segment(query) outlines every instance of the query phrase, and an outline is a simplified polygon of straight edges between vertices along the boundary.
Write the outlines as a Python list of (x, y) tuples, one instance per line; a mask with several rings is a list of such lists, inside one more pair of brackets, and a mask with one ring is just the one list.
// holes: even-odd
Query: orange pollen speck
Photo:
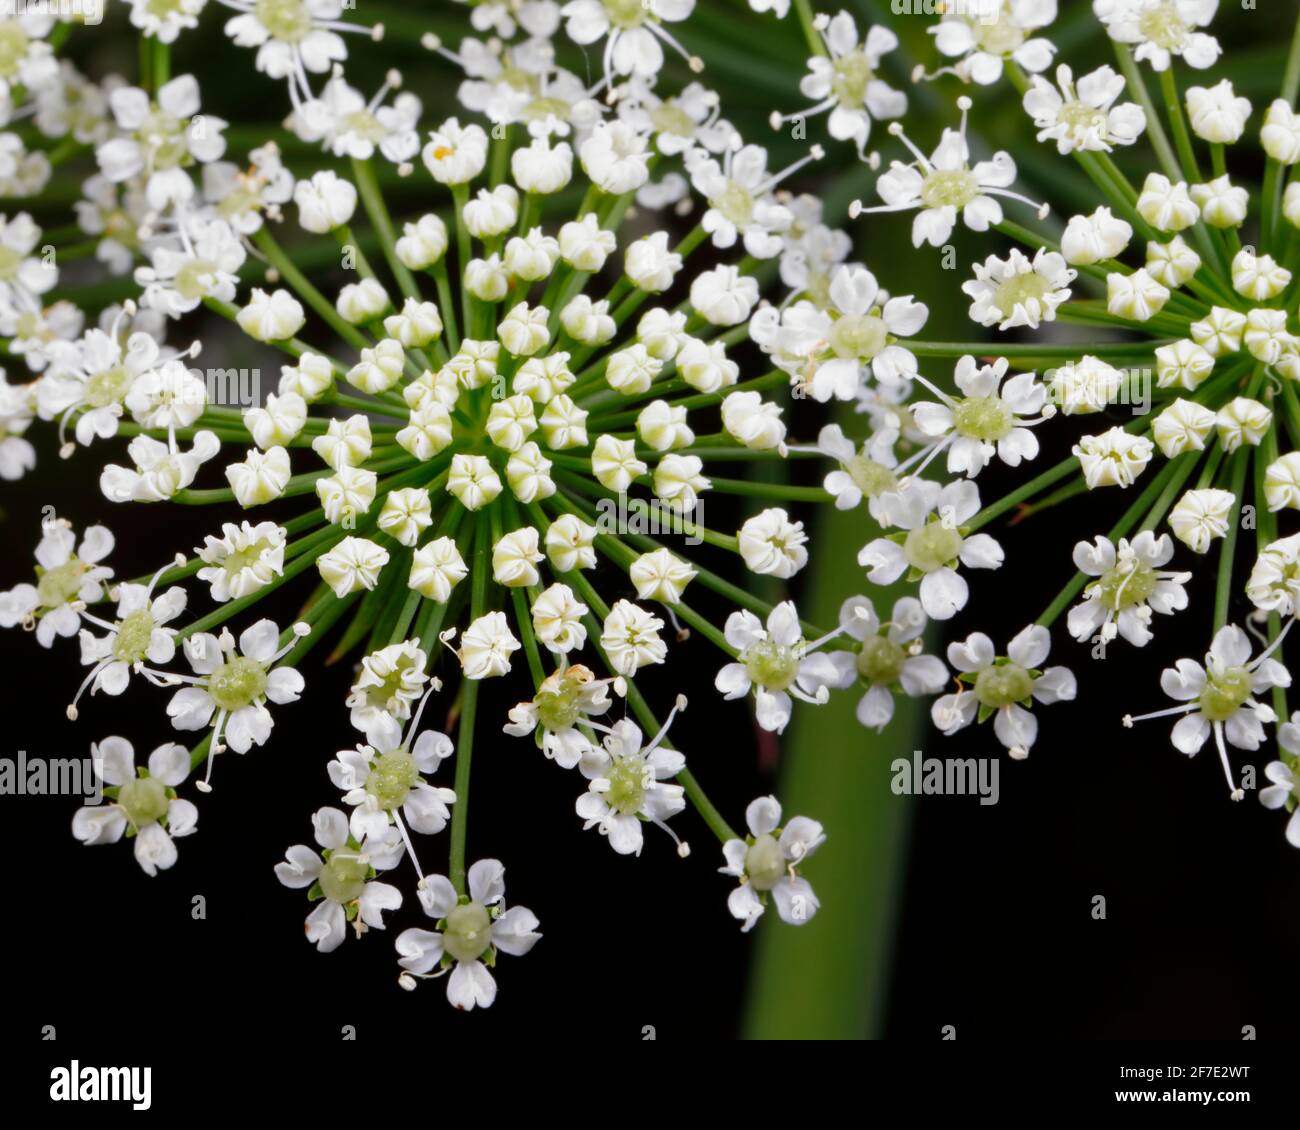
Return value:
[(434, 150), (434, 158), (437, 160), (442, 160), (452, 155), (454, 151), (452, 148), (445, 146), (441, 146)]

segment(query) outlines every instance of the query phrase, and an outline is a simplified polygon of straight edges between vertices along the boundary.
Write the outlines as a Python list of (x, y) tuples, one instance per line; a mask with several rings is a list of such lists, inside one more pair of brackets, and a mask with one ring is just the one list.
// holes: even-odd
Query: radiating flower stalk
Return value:
[[(717, 838), (731, 913), (747, 931), (768, 908), (794, 926), (816, 914), (814, 853), (827, 831), (766, 796), (748, 806), (741, 836), (709, 799), (674, 737), (688, 696), (646, 697), (639, 676), (688, 649), (717, 652), (716, 693), (772, 733), (837, 694), (853, 694), (864, 727), (887, 727), (898, 695), (931, 698), (934, 727), (946, 735), (986, 720), (1012, 759), (1030, 756), (1043, 707), (1078, 694), (1069, 667), (1045, 662), (1081, 643), (1097, 656), (1152, 644), (1159, 617), (1184, 612), (1196, 556), (1218, 555), (1205, 662), (1181, 658), (1156, 681), (1175, 701), (1174, 747), (1190, 755), (1213, 739), (1233, 798), (1244, 795), (1230, 749), (1256, 751), (1287, 712), (1283, 641), (1300, 608), (1300, 535), (1280, 536), (1278, 513), (1300, 507), (1300, 331), (1295, 318), (1300, 186), (1287, 178), (1300, 157), (1300, 37), (1261, 125), (1227, 82), (1198, 85), (1219, 54), (1206, 5), (1184, 0), (1097, 0), (1119, 67), (1075, 75), (1050, 42), (1054, 3), (1003, 5), (994, 21), (949, 12), (934, 27), (940, 65), (913, 78), (960, 91), (946, 121), (908, 119), (908, 96), (880, 76), (898, 37), (803, 1), (749, 0), (756, 19), (797, 21), (813, 53), (804, 82), (770, 124), (826, 130), (789, 169), (772, 168), (761, 138), (741, 138), (690, 46), (694, 0), (494, 0), (468, 5), (459, 42), (423, 35), (431, 63), (460, 88), (432, 117), (394, 72), (376, 93), (349, 86), (344, 63), (383, 32), (347, 23), (330, 3), (130, 3), (145, 66), (141, 87), (84, 78), (56, 56), (69, 25), (5, 19), (12, 122), (31, 113), (48, 146), (28, 152), (16, 132), (0, 135), (8, 195), (32, 195), (62, 160), (94, 152), (73, 236), (133, 289), (106, 310), (41, 300), (60, 280), (27, 213), (0, 219), (0, 322), (17, 382), (0, 385), (0, 474), (16, 479), (35, 465), (26, 429), (47, 422), (75, 467), (128, 438), (98, 469), (104, 504), (189, 506), (213, 515), (203, 546), (166, 555), (148, 577), (115, 580), (110, 530), (53, 521), (41, 532), (35, 580), (0, 595), (0, 624), (34, 629), (43, 647), (77, 636), (86, 676), (69, 694), (74, 720), (97, 695), (165, 693), (169, 726), (196, 741), (187, 751), (148, 732), (99, 740), (110, 806), (79, 812), (73, 832), (88, 844), (131, 838), (146, 873), (171, 866), (199, 811), (178, 785), (221, 803), (228, 751), (255, 755), (296, 707), (323, 639), (358, 664), (329, 777), (340, 799), (313, 816), (315, 846), (293, 845), (275, 873), (313, 901), (306, 937), (324, 952), (384, 924), (412, 889), (428, 921), (395, 938), (402, 986), (445, 975), (448, 999), (464, 1010), (493, 1003), (497, 956), (526, 954), (540, 936), (533, 912), (506, 904), (502, 862), (467, 855), (473, 754), (485, 742), (525, 742), (576, 775), (574, 814), (624, 856), (668, 849), (691, 859), (688, 807)], [(926, 304), (886, 290), (815, 196), (791, 193), (834, 142), (857, 158), (862, 199), (849, 210), (869, 245), (880, 212), (913, 213), (913, 244), (941, 248), (957, 225), (1003, 237), (962, 284), (973, 322), (1018, 341), (925, 341)], [(191, 76), (172, 76), (167, 45), (224, 9), (225, 32), (286, 89), (290, 131), (332, 158), (305, 168), (269, 138), (239, 165), (226, 160), (225, 125)], [(1111, 529), (1037, 557), (1075, 574), (1037, 620), (979, 624), (981, 573), (1006, 567), (995, 523), (1109, 487), (1133, 496)], [(754, 594), (746, 577), (791, 581), (815, 553), (799, 514), (817, 503), (861, 512), (863, 589), (825, 626)], [(982, 94), (1013, 82), (1042, 143), (1107, 202), (1054, 226), (1052, 205), (1020, 191), (1011, 153), (977, 158)], [(219, 341), (166, 344), (199, 308), (286, 357), (277, 391), (241, 411), (220, 405), (190, 363)], [(1264, 805), (1297, 810), (1299, 717), (1279, 727)], [(299, 230), (333, 243), (353, 278), (338, 291), (298, 255)], [(1106, 420), (1058, 464), (1039, 470), (1040, 437), (1090, 415)], [(1267, 157), (1261, 189), (1233, 179), (1227, 153), (1252, 139)], [(702, 501), (725, 495), (757, 508), (736, 530), (708, 526)], [(482, 709), (480, 682), (509, 676), (522, 695), (505, 720)], [(976, 478), (995, 461), (1023, 479), (1000, 500), (982, 500)], [(417, 177), (427, 212), (393, 216), (387, 187)], [(282, 588), (298, 593), (299, 619), (281, 626), (257, 607)], [(962, 616), (967, 638), (926, 655), (927, 626)], [(591, 84), (558, 63), (577, 44), (599, 52)], [(613, 518), (638, 502), (675, 523), (668, 532)], [(858, 408), (857, 435), (823, 419), (830, 401)], [(1050, 322), (1095, 328), (1094, 342), (1059, 342)], [(767, 472), (816, 460), (821, 486)], [(909, 585), (884, 616), (869, 587)], [(680, 55), (691, 78), (673, 91), (664, 62)], [(435, 710), (455, 721), (454, 739), (422, 724)], [(140, 769), (131, 742), (157, 744)]]

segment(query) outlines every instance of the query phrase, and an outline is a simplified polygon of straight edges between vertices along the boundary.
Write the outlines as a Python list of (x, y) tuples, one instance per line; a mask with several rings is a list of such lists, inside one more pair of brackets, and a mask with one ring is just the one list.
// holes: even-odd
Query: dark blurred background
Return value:
[[(1158, 622), (1155, 642), (1140, 652), (1117, 643), (1100, 663), (1056, 626), (1052, 659), (1078, 673), (1079, 701), (1037, 710), (1041, 734), (1028, 762), (1001, 761), (1000, 803), (982, 807), (974, 797), (894, 797), (889, 763), (919, 747), (928, 756), (1002, 756), (988, 725), (945, 740), (901, 717), (879, 738), (853, 722), (853, 693), (821, 711), (802, 706), (781, 739), (756, 731), (742, 704), (721, 704), (710, 689), (717, 656), (702, 639), (673, 649), (670, 665), (639, 680), (653, 703), (686, 689), (694, 701), (672, 734), (714, 800), (737, 829), (747, 801), (767, 792), (827, 824), (831, 840), (805, 871), (825, 906), (802, 931), (769, 920), (743, 938), (727, 913), (717, 845), (693, 812), (678, 821), (695, 854), (684, 863), (652, 828), (641, 859), (618, 858), (571, 810), (584, 782), (543, 759), (529, 742), (481, 730), (475, 757), (468, 857), (504, 860), (508, 899), (538, 913), (544, 938), (527, 957), (499, 960), (497, 1002), (488, 1013), (454, 1015), (436, 982), (408, 995), (397, 987), (392, 938), (422, 921), (403, 871), (407, 905), (379, 932), (320, 956), (301, 937), (307, 899), (279, 885), (271, 869), (289, 843), (311, 842), (311, 812), (339, 800), (323, 766), (354, 739), (341, 703), (353, 676), (350, 660), (322, 669), (323, 646), (310, 656), (303, 702), (277, 709), (273, 742), (243, 758), (223, 756), (176, 869), (149, 880), (123, 844), (89, 850), (72, 841), (68, 798), (0, 798), (12, 836), (10, 965), (45, 988), (15, 1014), (29, 1026), (56, 1025), (60, 1039), (194, 1039), (230, 1025), (286, 1042), (338, 1039), (343, 1025), (387, 1039), (553, 1032), (618, 1039), (759, 1036), (938, 1038), (946, 1025), (960, 1038), (1240, 1038), (1243, 1026), (1280, 1038), (1294, 1021), (1293, 956), (1300, 933), (1300, 855), (1283, 841), (1281, 814), (1229, 801), (1212, 748), (1190, 761), (1170, 747), (1163, 721), (1125, 731), (1119, 717), (1164, 706), (1158, 669), (1207, 646), (1213, 582), (1200, 561), (1188, 613)], [(232, 516), (178, 508), (110, 508), (96, 485), (106, 446), (61, 464), (48, 428), (33, 428), (39, 470), (3, 493), (1, 588), (27, 579), (42, 506), (84, 525), (105, 520), (117, 534), (117, 576), (145, 574)], [(77, 724), (62, 714), (81, 676), (72, 643), (47, 652), (16, 631), (3, 636), (5, 755), (79, 756), (109, 732), (130, 737), (140, 757), (169, 737), (162, 692), (134, 685), (124, 700), (86, 699)], [(1112, 489), (992, 530), (1007, 550), (1007, 566), (972, 578), (972, 602), (931, 648), (980, 628), (1001, 644), (1038, 616), (1069, 578), (1072, 543), (1109, 528), (1132, 499)], [(708, 80), (748, 138), (771, 143), (775, 168), (803, 148), (764, 124), (772, 108), (795, 109), (804, 52), (792, 17), (784, 25), (708, 0), (680, 37), (709, 61)], [(893, 293), (915, 293), (932, 306), (926, 339), (976, 339), (959, 287), (971, 260), (1007, 246), (1005, 238), (957, 232), (958, 272), (941, 271), (937, 250), (911, 250), (907, 221), (850, 224), (861, 257)], [(285, 100), (218, 31), (224, 13), (210, 10), (173, 51), (173, 73), (198, 73), (207, 109), (235, 122), (230, 158), (241, 161)], [(463, 16), (454, 4), (389, 6), (361, 1), (356, 19), (382, 18), (391, 32), (381, 49), (352, 38), (348, 78), (369, 94), (392, 65), (426, 101), (425, 127), (452, 113), (446, 68), (412, 45), (408, 33), (431, 25), (446, 34)], [(1033, 143), (1031, 127), (1006, 86), (973, 91), (975, 149), (1012, 148), (1027, 194), (1090, 208), (1100, 202), (1078, 170)], [(1297, 6), (1223, 12), (1214, 29), (1229, 50), (1222, 70), (1261, 112), (1274, 94)], [(809, 512), (815, 553), (836, 554), (841, 566), (799, 576), (789, 591), (824, 622), (847, 594), (869, 591), (852, 555), (873, 534), (864, 512), (829, 518)], [(953, 79), (916, 89), (906, 81), (913, 61), (936, 65), (924, 17), (890, 16), (885, 5), (848, 4), (863, 20), (886, 19), (905, 41), (890, 76), (914, 97), (908, 132), (927, 151), (955, 117)], [(840, 146), (797, 187), (826, 194), (833, 224), (854, 196), (872, 197), (875, 178)], [(120, 16), (78, 36), (74, 53), (94, 73), (133, 72), (134, 45)], [(1110, 58), (1108, 44), (1078, 3), (1050, 34), (1077, 72)], [(202, 334), (213, 364), (263, 366), (263, 387), (273, 387), (278, 364), (248, 341), (197, 321), (171, 340)], [(397, 216), (445, 205), (423, 175), (386, 181)], [(1062, 458), (1095, 417), (1042, 428), (1041, 469)], [(480, 720), (500, 719), (526, 688), (515, 678), (485, 684)], [(71, 174), (60, 173), (36, 213), (50, 227), (75, 196)], [(811, 439), (825, 415), (807, 401), (788, 413), (800, 438)], [(992, 468), (978, 482), (987, 502), (1023, 480)], [(303, 583), (266, 605), (285, 623), (311, 588)], [(425, 866), (440, 871), (446, 833), (421, 843)], [(694, 602), (717, 623), (727, 610), (699, 592)], [(297, 168), (331, 163), (288, 147)], [(740, 17), (756, 28), (740, 47), (731, 23)], [(735, 527), (720, 500), (709, 525)], [(191, 608), (208, 610), (205, 590), (191, 584)], [(602, 573), (601, 592), (621, 595), (618, 578)], [(950, 372), (942, 361), (923, 370), (946, 384)], [(1106, 919), (1093, 919), (1094, 897), (1106, 898)], [(201, 894), (207, 919), (190, 914)]]

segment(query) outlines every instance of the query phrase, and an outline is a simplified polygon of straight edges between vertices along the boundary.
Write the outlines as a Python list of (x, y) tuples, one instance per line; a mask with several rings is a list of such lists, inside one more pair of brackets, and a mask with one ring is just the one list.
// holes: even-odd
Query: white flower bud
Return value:
[(727, 358), (724, 343), (717, 341), (709, 343), (690, 337), (678, 353), (676, 360), (677, 373), (688, 385), (702, 393), (711, 394), (735, 384), (738, 379), (739, 365)]
[(309, 404), (316, 402), (334, 386), (334, 365), (327, 359), (312, 352), (303, 352), (294, 366), (282, 366), (279, 391), (282, 396), (294, 392)]
[(299, 212), (299, 223), (304, 230), (316, 234), (324, 234), (350, 222), (357, 204), (357, 191), (351, 183), (328, 170), (316, 173), (307, 180), (299, 180), (294, 188), (293, 198)]
[(552, 273), (559, 258), (559, 244), (554, 238), (544, 235), (542, 228), (533, 228), (526, 237), (513, 237), (507, 243), (503, 259), (503, 264), (507, 272), (519, 279), (529, 282), (546, 278)]
[(443, 332), (443, 323), (436, 304), (408, 297), (404, 302), (401, 311), (385, 318), (383, 323), (386, 334), (407, 348), (422, 348), (437, 339)]
[(1237, 397), (1218, 411), (1216, 422), (1220, 442), (1226, 452), (1230, 454), (1244, 444), (1255, 446), (1259, 444), (1272, 424), (1272, 411), (1258, 401), (1243, 397)]
[(593, 273), (601, 270), (608, 256), (616, 250), (617, 242), (614, 232), (602, 229), (595, 213), (589, 213), (580, 220), (568, 222), (561, 227), (559, 234), (559, 245), (562, 258), (576, 270)]
[(1216, 306), (1211, 308), (1210, 314), (1200, 321), (1192, 323), (1189, 328), (1193, 340), (1214, 357), (1222, 356), (1237, 352), (1241, 347), (1242, 335), (1246, 327), (1246, 316), (1238, 311)]
[(1061, 366), (1051, 372), (1048, 387), (1053, 403), (1057, 404), (1065, 415), (1081, 415), (1099, 412), (1117, 399), (1124, 378), (1118, 369), (1092, 355), (1084, 355), (1078, 362)]
[(739, 442), (751, 450), (770, 450), (781, 446), (785, 442), (786, 428), (781, 418), (781, 408), (777, 403), (763, 401), (760, 394), (755, 391), (730, 392), (721, 405), (721, 412), (724, 429)]
[(1126, 249), (1134, 233), (1131, 225), (1113, 215), (1108, 207), (1099, 207), (1090, 216), (1076, 215), (1070, 219), (1061, 238), (1061, 250), (1067, 262), (1076, 266), (1092, 265), (1119, 256)]
[(322, 578), (340, 599), (355, 591), (374, 589), (384, 565), (388, 563), (390, 556), (387, 550), (367, 539), (349, 536), (342, 539), (334, 549), (317, 558), (317, 567)]
[(1243, 249), (1233, 257), (1231, 268), (1233, 287), (1241, 295), (1255, 301), (1265, 301), (1276, 297), (1282, 293), (1290, 283), (1292, 276), (1290, 271), (1282, 267), (1269, 254), (1259, 255), (1248, 249)]
[(241, 329), (255, 340), (266, 343), (292, 339), (305, 324), (305, 313), (300, 303), (285, 289), (277, 289), (270, 294), (259, 288), (253, 288), (249, 301), (238, 313), (236, 319)]
[(1192, 132), (1207, 142), (1231, 144), (1240, 139), (1251, 111), (1251, 104), (1246, 98), (1235, 96), (1231, 82), (1225, 79), (1210, 88), (1195, 86), (1186, 90), (1186, 106)]
[(571, 386), (576, 378), (567, 365), (571, 355), (567, 352), (561, 351), (542, 358), (531, 358), (521, 366), (512, 379), (513, 392), (524, 394), (537, 404), (545, 404)]
[(587, 346), (599, 346), (613, 339), (617, 331), (617, 326), (609, 312), (609, 304), (607, 300), (592, 301), (586, 294), (579, 294), (569, 301), (560, 313), (560, 322), (565, 332), (576, 341)]
[(469, 510), (476, 511), (493, 500), (501, 493), (502, 483), (485, 456), (458, 453), (452, 457), (446, 489)]
[(455, 377), (464, 389), (473, 390), (490, 383), (497, 377), (500, 345), (496, 340), (479, 341), (466, 338), (462, 342), (459, 350), (448, 362), (444, 369)]
[(1179, 398), (1156, 416), (1152, 431), (1155, 441), (1164, 455), (1171, 459), (1188, 451), (1204, 449), (1206, 440), (1216, 423), (1216, 415), (1214, 411), (1192, 401)]
[(481, 173), (486, 163), (488, 147), (488, 137), (484, 130), (475, 123), (462, 127), (455, 117), (449, 119), (430, 135), (430, 139), (422, 151), (422, 160), (434, 179), (441, 184), (453, 186), (467, 183)]
[(311, 446), (313, 450), (327, 465), (336, 470), (345, 467), (359, 465), (370, 456), (372, 449), (372, 437), (369, 419), (366, 415), (359, 413), (345, 419), (330, 419), (326, 434), (313, 438)]
[(574, 514), (564, 514), (549, 526), (545, 538), (546, 551), (552, 567), (558, 572), (568, 572), (578, 569), (591, 569), (596, 567), (596, 555), (593, 544), (598, 531), (595, 527), (584, 522)]
[(510, 278), (502, 263), (500, 256), (494, 253), (486, 258), (475, 258), (470, 260), (464, 271), (464, 286), (471, 296), (485, 302), (494, 303), (505, 297), (510, 287)]
[(396, 442), (418, 460), (427, 461), (442, 451), (450, 444), (453, 437), (453, 429), (449, 408), (431, 396), (410, 411), (407, 424), (396, 433)]
[(1284, 354), (1295, 350), (1297, 340), (1287, 329), (1287, 315), (1284, 310), (1267, 308), (1255, 308), (1246, 313), (1246, 327), (1242, 337), (1247, 351), (1258, 360), (1266, 364), (1276, 364)]
[(382, 284), (375, 278), (365, 278), (356, 283), (346, 284), (341, 290), (336, 303), (337, 312), (349, 322), (355, 325), (363, 324), (377, 318), (390, 308), (390, 299)]
[(696, 570), (663, 547), (652, 552), (641, 555), (629, 566), (629, 577), (637, 591), (638, 599), (659, 601), (670, 605), (679, 603), (685, 588), (697, 574)]
[(386, 497), (377, 521), (378, 527), (403, 545), (412, 548), (416, 546), (423, 532), (432, 525), (431, 499), (427, 490), (417, 487), (409, 487), (390, 491)]
[(1249, 196), (1245, 188), (1232, 185), (1228, 177), (1224, 175), (1204, 184), (1193, 185), (1190, 190), (1191, 197), (1200, 208), (1202, 219), (1211, 226), (1219, 228), (1236, 227), (1243, 223), (1248, 212)]
[(497, 583), (507, 587), (529, 587), (539, 583), (541, 577), (535, 565), (545, 559), (545, 555), (539, 550), (539, 533), (534, 527), (523, 527), (506, 534), (494, 544), (492, 556), (493, 578)]
[(413, 554), (408, 586), (425, 597), (438, 603), (446, 603), (453, 589), (469, 572), (453, 538), (444, 536), (433, 540), (421, 547)]
[(333, 475), (316, 480), (316, 492), (321, 502), (327, 521), (335, 524), (353, 521), (358, 516), (367, 512), (374, 501), (377, 487), (377, 476), (374, 471), (352, 466), (342, 466)]
[(682, 256), (669, 250), (667, 233), (660, 231), (632, 242), (625, 250), (624, 263), (625, 273), (638, 289), (651, 293), (660, 293), (670, 288), (675, 276), (682, 266)]
[(562, 141), (552, 147), (545, 137), (537, 137), (526, 147), (516, 148), (511, 157), (512, 178), (521, 190), (539, 194), (552, 194), (566, 187), (572, 179), (573, 153), (569, 143)]
[(372, 395), (386, 391), (399, 381), (404, 369), (405, 355), (399, 342), (391, 339), (382, 339), (375, 347), (361, 349), (361, 359), (346, 375), (345, 380), (362, 391)]
[(539, 595), (532, 605), (531, 615), (535, 636), (543, 645), (556, 654), (565, 654), (584, 645), (588, 634), (581, 618), (589, 611), (588, 607), (577, 600), (569, 586), (556, 582)]
[(667, 454), (663, 457), (655, 469), (653, 477), (653, 489), (656, 496), (673, 510), (682, 513), (689, 513), (696, 506), (699, 493), (711, 487), (710, 480), (701, 474), (703, 465), (699, 457), (692, 455)]
[(1291, 165), (1300, 160), (1300, 117), (1284, 99), (1273, 100), (1266, 113), (1261, 131), (1261, 144), (1268, 156), (1285, 165)]
[(461, 638), (461, 648), (458, 654), (465, 677), (473, 680), (502, 676), (510, 672), (510, 655), (521, 646), (509, 629), (509, 622), (503, 612), (491, 612), (472, 622)]
[(735, 265), (722, 265), (702, 273), (692, 283), (689, 296), (691, 304), (697, 312), (713, 325), (726, 327), (737, 325), (747, 320), (758, 301), (759, 293), (756, 279), (742, 275)]
[(292, 392), (286, 392), (279, 395), (269, 394), (265, 406), (246, 409), (243, 416), (245, 424), (258, 447), (265, 450), (273, 446), (287, 444), (299, 434), (305, 424), (308, 413), (307, 403), (300, 394)]
[(546, 405), (539, 419), (539, 424), (548, 447), (554, 451), (585, 447), (588, 441), (586, 423), (589, 413), (580, 407), (565, 393), (552, 398)]
[(802, 522), (791, 522), (786, 511), (780, 508), (769, 508), (748, 519), (738, 532), (738, 548), (745, 565), (754, 573), (788, 579), (801, 570), (808, 560), (807, 541)]
[(474, 198), (466, 202), (461, 214), (466, 227), (472, 236), (481, 240), (493, 238), (503, 234), (513, 228), (518, 218), (518, 193), (512, 186), (503, 184), (493, 189), (480, 189)]
[(519, 501), (528, 504), (552, 496), (557, 490), (551, 475), (552, 462), (543, 455), (538, 445), (530, 441), (511, 454), (506, 464), (506, 480), (512, 492)]
[(1178, 232), (1194, 224), (1199, 217), (1199, 210), (1190, 197), (1187, 184), (1183, 182), (1172, 182), (1164, 174), (1152, 173), (1147, 176), (1137, 202), (1137, 210), (1144, 220), (1160, 231)]
[(291, 474), (289, 456), (284, 447), (276, 446), (264, 452), (250, 450), (243, 462), (228, 465), (224, 472), (237, 501), (245, 508), (266, 503), (280, 497), (287, 485)]
[(1285, 508), (1300, 509), (1300, 452), (1289, 452), (1270, 463), (1265, 470), (1264, 492), (1269, 511), (1277, 511)]
[(510, 396), (495, 402), (491, 406), (486, 424), (487, 435), (493, 444), (509, 452), (517, 451), (537, 427), (534, 411), (534, 401), (522, 393)]
[(651, 357), (642, 345), (634, 344), (611, 354), (608, 358), (605, 371), (605, 380), (611, 388), (625, 395), (636, 395), (646, 392), (662, 368), (662, 363)]
[(611, 609), (602, 626), (601, 645), (615, 673), (631, 678), (641, 667), (664, 662), (666, 647), (658, 634), (665, 622), (644, 609), (624, 599), (620, 599)]
[(634, 480), (646, 474), (648, 466), (636, 457), (634, 442), (605, 434), (598, 436), (593, 447), (591, 462), (593, 475), (608, 490), (618, 493), (625, 493)]
[(1082, 437), (1072, 450), (1080, 462), (1088, 489), (1109, 486), (1127, 487), (1133, 484), (1145, 469), (1154, 453), (1154, 444), (1149, 438), (1133, 435), (1118, 426), (1098, 435)]
[(1205, 554), (1214, 539), (1224, 536), (1231, 523), (1231, 514), (1237, 500), (1231, 492), (1217, 489), (1188, 490), (1171, 509), (1168, 522), (1176, 537), (1196, 553)]
[(1157, 387), (1163, 388), (1176, 387), (1194, 391), (1213, 371), (1215, 359), (1205, 348), (1188, 339), (1181, 339), (1168, 346), (1158, 347), (1155, 351), (1157, 374)]
[(690, 338), (685, 329), (687, 322), (686, 314), (679, 312), (671, 312), (660, 307), (655, 307), (646, 312), (640, 319), (637, 329), (637, 339), (652, 357), (662, 361), (672, 361), (680, 349)]
[(443, 258), (448, 246), (448, 233), (445, 223), (435, 214), (425, 214), (417, 222), (403, 224), (403, 235), (396, 240), (395, 251), (400, 261), (410, 270), (424, 270), (433, 266)]
[(524, 301), (512, 308), (498, 326), (497, 336), (502, 346), (516, 357), (532, 356), (546, 347), (550, 340), (548, 325), (549, 309), (540, 305), (531, 307)]
[(666, 401), (657, 399), (651, 402), (639, 413), (637, 421), (637, 433), (643, 443), (659, 453), (690, 445), (694, 439), (694, 434), (687, 422), (687, 409), (683, 406), (670, 404)]
[(1201, 266), (1201, 258), (1185, 241), (1182, 236), (1174, 236), (1168, 243), (1149, 241), (1146, 246), (1146, 268), (1151, 277), (1172, 290), (1181, 286), (1195, 275)]
[(1127, 275), (1116, 272), (1107, 274), (1108, 300), (1108, 312), (1116, 316), (1136, 321), (1147, 321), (1162, 309), (1170, 297), (1170, 290), (1158, 282), (1144, 269), (1139, 269)]

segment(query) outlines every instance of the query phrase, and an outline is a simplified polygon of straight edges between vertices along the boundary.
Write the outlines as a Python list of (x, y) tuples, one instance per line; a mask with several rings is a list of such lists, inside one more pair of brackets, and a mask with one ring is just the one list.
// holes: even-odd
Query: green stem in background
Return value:
[(340, 315), (334, 305), (313, 285), (285, 252), (265, 224), (253, 235), (253, 241), (279, 273), (282, 279), (346, 342), (359, 350), (369, 347), (371, 343), (359, 330)]
[(814, 55), (827, 56), (826, 46), (814, 25), (815, 15), (810, 0), (794, 0), (794, 6), (808, 45)]
[[(828, 841), (799, 870), (816, 890), (822, 906), (812, 920), (797, 928), (780, 921), (770, 906), (759, 925), (742, 1036), (753, 1039), (860, 1039), (880, 1036), (890, 988), (893, 939), (896, 935), (914, 801), (891, 791), (891, 761), (921, 746), (927, 720), (927, 703), (899, 695), (887, 736), (866, 730), (854, 718), (859, 693), (849, 690), (834, 695), (826, 706), (800, 706), (782, 740), (781, 779), (775, 791), (783, 806), (783, 820), (805, 814), (825, 823)], [(808, 568), (803, 610), (812, 620), (835, 624), (842, 599), (861, 589), (857, 570), (845, 571), (840, 562), (852, 559), (868, 535), (861, 512), (821, 509), (812, 536), (820, 551)], [(871, 592), (878, 610), (889, 609), (902, 590)]]
[[(457, 727), (456, 767), (453, 787), (457, 798), (453, 806), (450, 834), (449, 878), (459, 895), (465, 894), (466, 862), (466, 843), (471, 762), (475, 730), (479, 681), (463, 677), (460, 695), (460, 715)], [(470, 623), (482, 616), (486, 608), (487, 587), (490, 564), (490, 550), (487, 522), (480, 519), (473, 532), (472, 584)]]
[(358, 189), (364, 207), (378, 238), (385, 258), (404, 295), (419, 300), (422, 296), (411, 272), (401, 261), (396, 253), (393, 225), (371, 163), (353, 158), (352, 166)]
[(1231, 520), (1220, 547), (1220, 554), (1216, 585), (1213, 628), (1215, 633), (1227, 623), (1232, 586), (1232, 569), (1236, 543), (1240, 525), (1240, 507), (1243, 497), (1243, 490), (1250, 463), (1250, 449), (1244, 445), (1230, 456), (1231, 478), (1229, 488), (1237, 501), (1231, 516)]

